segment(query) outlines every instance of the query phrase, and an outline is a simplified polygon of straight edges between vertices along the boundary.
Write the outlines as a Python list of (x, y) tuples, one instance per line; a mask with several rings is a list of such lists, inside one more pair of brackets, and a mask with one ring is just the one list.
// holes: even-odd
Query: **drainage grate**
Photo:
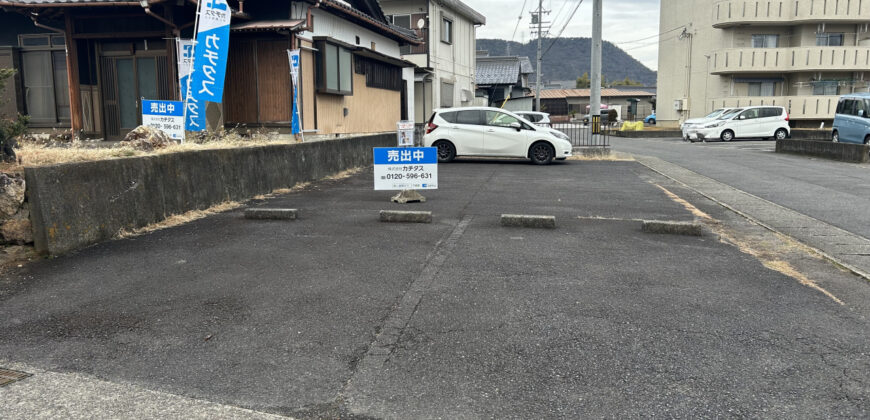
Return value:
[(21, 372), (0, 368), (0, 387), (4, 386), (28, 377), (33, 375), (27, 373)]

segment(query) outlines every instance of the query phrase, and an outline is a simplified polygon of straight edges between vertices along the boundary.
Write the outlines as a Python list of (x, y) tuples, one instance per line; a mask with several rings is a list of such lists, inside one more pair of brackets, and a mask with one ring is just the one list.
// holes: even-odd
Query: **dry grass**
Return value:
[(693, 205), (660, 185), (654, 184), (659, 188), (671, 199), (681, 205), (706, 224), (712, 231), (718, 235), (721, 241), (736, 247), (742, 252), (756, 258), (767, 268), (781, 273), (797, 280), (800, 284), (818, 291), (837, 303), (844, 306), (844, 302), (799, 271), (780, 256), (792, 253), (796, 253), (803, 257), (809, 256), (815, 258), (821, 258), (818, 254), (810, 248), (784, 235), (771, 233), (774, 239), (763, 237), (754, 237), (743, 235), (727, 230), (721, 223)]
[(116, 236), (117, 239), (133, 237), (152, 232), (185, 224), (215, 214), (235, 209), (242, 206), (241, 202), (229, 201), (208, 208), (203, 210), (193, 210), (180, 214), (172, 215), (162, 221), (140, 228), (132, 230), (121, 229)]

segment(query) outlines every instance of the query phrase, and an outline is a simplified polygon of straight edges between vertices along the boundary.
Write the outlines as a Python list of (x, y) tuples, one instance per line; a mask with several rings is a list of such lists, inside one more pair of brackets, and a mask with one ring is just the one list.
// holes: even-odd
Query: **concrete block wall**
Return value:
[(57, 255), (113, 238), (123, 229), (131, 230), (161, 221), (172, 215), (210, 207), (225, 201), (243, 200), (278, 189), (291, 187), (297, 183), (316, 180), (352, 168), (370, 165), (372, 161), (372, 148), (395, 145), (395, 134), (391, 133), (295, 145), (275, 145), (229, 149), (195, 151), (152, 156), (27, 168), (25, 172), (33, 226), (35, 248), (38, 252)]

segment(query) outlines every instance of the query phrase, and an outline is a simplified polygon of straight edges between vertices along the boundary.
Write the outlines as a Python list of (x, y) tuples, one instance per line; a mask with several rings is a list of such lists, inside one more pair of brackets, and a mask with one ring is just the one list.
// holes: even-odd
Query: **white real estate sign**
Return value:
[(183, 141), (185, 133), (184, 128), (184, 107), (183, 102), (179, 101), (146, 100), (142, 99), (142, 125), (164, 131), (171, 139)]
[(438, 182), (437, 163), (437, 148), (421, 148), (403, 147), (401, 148), (374, 148), (374, 184), (375, 190), (430, 190), (437, 189)]

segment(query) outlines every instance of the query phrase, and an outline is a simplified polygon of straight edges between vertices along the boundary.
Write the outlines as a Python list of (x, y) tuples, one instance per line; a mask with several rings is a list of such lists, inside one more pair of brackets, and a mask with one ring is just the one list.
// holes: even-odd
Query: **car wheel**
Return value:
[(728, 142), (734, 139), (734, 132), (731, 130), (724, 130), (720, 135), (720, 139), (724, 142)]
[(840, 141), (838, 131), (833, 131), (832, 138), (832, 142), (837, 143)]
[(783, 129), (785, 128), (781, 128), (777, 130), (776, 131), (774, 136), (775, 140), (784, 140), (787, 138), (788, 134), (787, 130)]
[(530, 151), (529, 156), (532, 162), (537, 165), (546, 165), (551, 163), (554, 157), (555, 153), (553, 147), (548, 144), (543, 142), (539, 142), (532, 145)]
[(442, 141), (435, 142), (434, 146), (436, 147), (438, 156), (438, 163), (444, 163), (451, 162), (456, 156), (456, 150), (454, 145), (448, 141)]
[(870, 135), (869, 135), (867, 136), (866, 136), (864, 140), (864, 144), (866, 145), (870, 144)]
[(649, 122), (651, 125), (655, 125), (656, 124), (656, 120), (654, 119), (650, 119)]

